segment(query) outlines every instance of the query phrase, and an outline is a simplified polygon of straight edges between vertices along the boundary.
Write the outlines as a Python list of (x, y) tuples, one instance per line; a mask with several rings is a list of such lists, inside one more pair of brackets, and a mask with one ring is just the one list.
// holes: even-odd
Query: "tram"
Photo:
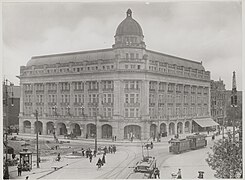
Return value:
[(134, 172), (147, 173), (152, 174), (154, 170), (156, 167), (156, 161), (155, 157), (151, 157), (147, 156), (149, 157), (144, 157), (143, 160), (142, 160), (138, 162), (137, 162), (136, 166), (134, 170)]
[(185, 151), (192, 150), (200, 148), (207, 146), (207, 144), (206, 135), (200, 134), (196, 134), (188, 136), (186, 138), (182, 139), (174, 139), (170, 141), (171, 144), (169, 148), (169, 152), (171, 152), (175, 154), (177, 154), (181, 153)]

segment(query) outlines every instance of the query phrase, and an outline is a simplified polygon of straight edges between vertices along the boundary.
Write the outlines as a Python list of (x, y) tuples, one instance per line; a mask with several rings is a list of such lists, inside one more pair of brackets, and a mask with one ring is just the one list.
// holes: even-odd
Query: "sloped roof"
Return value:
[(201, 62), (199, 62), (182, 58), (175, 56), (170, 55), (158, 52), (150, 50), (146, 50), (147, 55), (149, 60), (159, 60), (164, 63), (175, 64), (178, 66), (191, 67), (189, 68), (201, 70), (205, 70)]
[(113, 49), (111, 48), (107, 49), (103, 49), (87, 51), (83, 51), (67, 53), (56, 54), (39, 56), (35, 56), (31, 58), (32, 59), (28, 61), (27, 66), (50, 64), (63, 63), (75, 62), (90, 61), (102, 59), (113, 59), (114, 57)]

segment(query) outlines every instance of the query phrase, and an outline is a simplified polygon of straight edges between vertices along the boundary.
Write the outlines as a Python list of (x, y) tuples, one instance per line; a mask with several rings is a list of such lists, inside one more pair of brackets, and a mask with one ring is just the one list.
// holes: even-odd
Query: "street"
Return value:
[[(207, 137), (208, 143), (207, 147), (196, 150), (189, 151), (178, 154), (169, 153), (169, 145), (167, 140), (159, 143), (154, 143), (154, 148), (147, 151), (146, 148), (142, 148), (142, 143), (137, 142), (129, 143), (116, 142), (117, 150), (115, 154), (106, 153), (106, 163), (98, 170), (96, 165), (98, 158), (102, 158), (102, 155), (97, 155), (97, 157), (93, 158), (91, 164), (88, 158), (84, 157), (62, 155), (61, 158), (62, 158), (61, 162), (55, 162), (54, 160), (55, 156), (40, 157), (47, 160), (40, 163), (40, 169), (35, 168), (35, 163), (32, 172), (23, 172), (22, 177), (16, 177), (15, 173), (12, 179), (22, 179), (27, 175), (36, 179), (144, 179), (148, 177), (143, 173), (134, 173), (133, 170), (137, 162), (142, 159), (142, 152), (144, 156), (150, 155), (157, 158), (157, 166), (160, 170), (160, 175), (161, 179), (167, 179), (171, 178), (171, 174), (177, 172), (179, 168), (182, 170), (182, 178), (196, 178), (199, 170), (204, 171), (204, 177), (209, 179), (214, 178), (214, 172), (210, 169), (205, 161), (208, 152), (213, 144), (211, 137)], [(84, 147), (93, 145), (93, 142), (81, 142), (81, 140), (74, 140), (71, 145), (78, 148), (82, 144)], [(53, 170), (55, 166), (58, 170)], [(220, 135), (216, 140), (221, 137)], [(99, 143), (103, 145), (103, 142)], [(32, 158), (35, 160), (35, 156)]]

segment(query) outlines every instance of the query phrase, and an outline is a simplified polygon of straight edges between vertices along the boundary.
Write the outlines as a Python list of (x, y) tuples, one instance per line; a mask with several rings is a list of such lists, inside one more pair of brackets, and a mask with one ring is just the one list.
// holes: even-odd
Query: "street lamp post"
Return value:
[(38, 140), (38, 127), (37, 129), (38, 125), (38, 112), (36, 109), (35, 113), (36, 119), (36, 139), (37, 153), (37, 168), (39, 168), (39, 153)]

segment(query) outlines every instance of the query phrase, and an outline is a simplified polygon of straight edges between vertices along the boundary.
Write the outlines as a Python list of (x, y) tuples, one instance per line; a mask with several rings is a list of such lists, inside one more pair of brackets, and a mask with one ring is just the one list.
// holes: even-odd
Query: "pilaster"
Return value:
[(141, 84), (141, 96), (140, 100), (141, 98), (140, 104), (141, 102), (141, 114), (144, 118), (144, 116), (149, 116), (149, 80), (143, 80)]
[(114, 113), (112, 113), (116, 116), (120, 116), (121, 115), (120, 110), (120, 105), (121, 91), (120, 84), (120, 80), (115, 80), (114, 83), (114, 96), (113, 109)]

